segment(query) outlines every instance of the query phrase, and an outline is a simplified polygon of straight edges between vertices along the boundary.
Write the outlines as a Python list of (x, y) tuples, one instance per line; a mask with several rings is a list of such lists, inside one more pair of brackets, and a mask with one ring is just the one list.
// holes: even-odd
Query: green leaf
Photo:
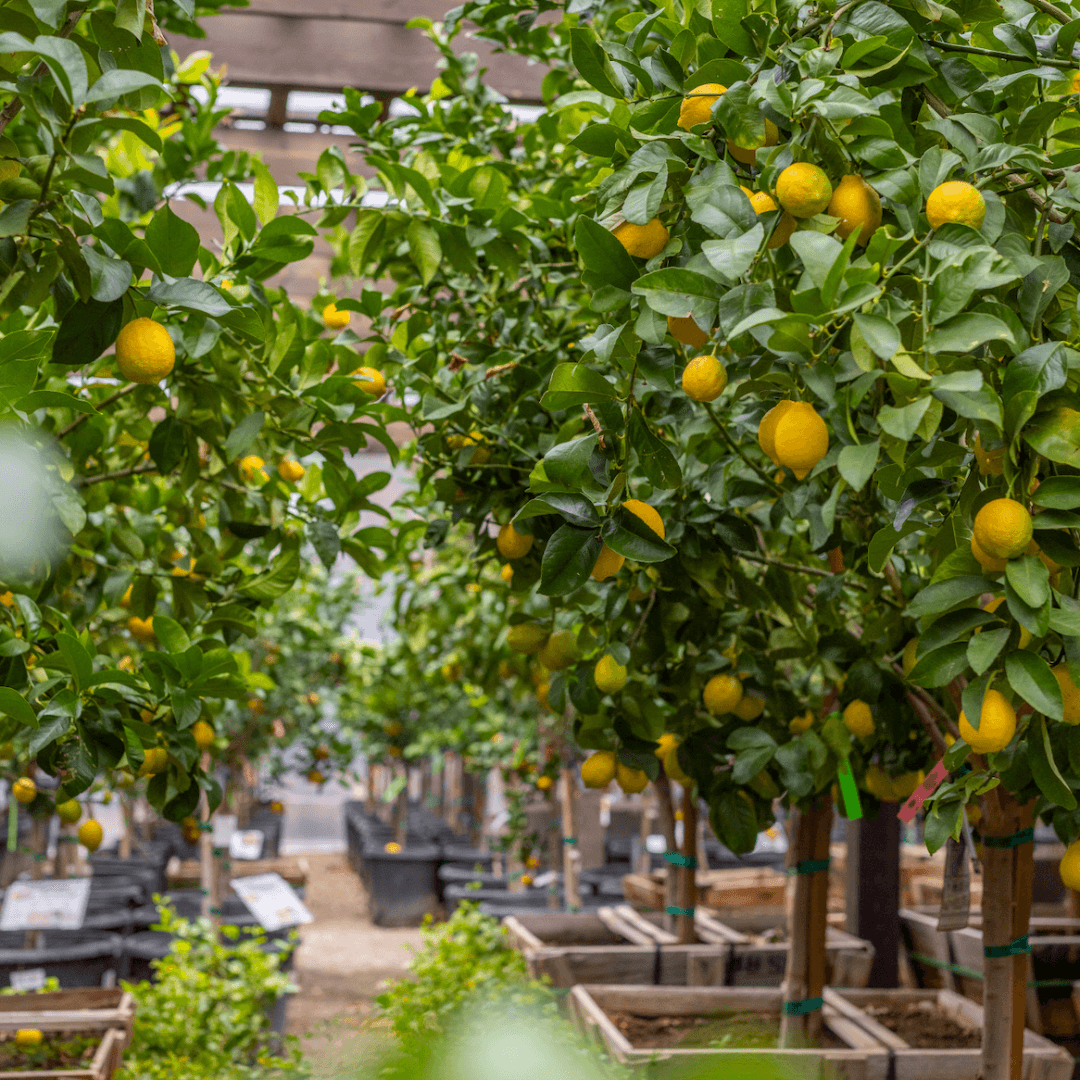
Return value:
[(743, 797), (739, 792), (730, 789), (722, 792), (717, 801), (710, 804), (710, 820), (714, 833), (723, 845), (736, 855), (751, 852), (756, 845), (759, 828), (756, 812), (752, 802)]
[(243, 595), (258, 600), (276, 600), (291, 589), (299, 573), (301, 564), (299, 550), (294, 546), (283, 551), (275, 561), (270, 571), (257, 576), (238, 591)]
[(156, 212), (145, 230), (145, 240), (156, 255), (162, 270), (171, 277), (184, 278), (190, 275), (196, 263), (200, 244), (197, 229), (174, 213), (168, 204)]
[(541, 406), (552, 411), (609, 400), (615, 397), (615, 388), (600, 372), (583, 363), (562, 363), (557, 366), (552, 374), (548, 388), (541, 399)]
[(1068, 510), (1080, 507), (1080, 476), (1065, 475), (1050, 477), (1041, 481), (1038, 488), (1030, 498), (1037, 505), (1050, 508)]
[(746, 784), (772, 760), (776, 747), (765, 746), (749, 747), (736, 755), (732, 771), (732, 780), (738, 784)]
[(978, 313), (966, 313), (954, 317), (931, 331), (925, 340), (924, 346), (927, 352), (934, 353), (952, 352), (967, 353), (974, 351), (978, 346), (989, 341), (1002, 341), (1015, 346), (1012, 332), (1006, 324), (994, 316)]
[(321, 561), (328, 571), (333, 569), (341, 549), (341, 540), (338, 526), (332, 521), (317, 519), (309, 522), (306, 530), (308, 537)]
[(717, 283), (697, 272), (677, 267), (666, 267), (641, 276), (632, 286), (633, 293), (644, 297), (649, 307), (663, 315), (681, 317), (707, 312), (711, 323), (715, 318), (716, 306), (721, 290)]
[(878, 417), (881, 427), (889, 434), (905, 442), (912, 439), (932, 400), (929, 396), (924, 396), (900, 408), (887, 405), (882, 406)]
[(86, 685), (93, 673), (93, 662), (90, 655), (79, 640), (70, 634), (60, 633), (55, 636), (60, 652), (72, 677), (76, 691), (81, 691)]
[(575, 245), (585, 267), (606, 283), (624, 291), (629, 291), (638, 275), (637, 267), (633, 260), (613, 234), (598, 223), (582, 215), (577, 221), (575, 229)]
[(1050, 595), (1048, 567), (1035, 555), (1026, 555), (1008, 561), (1006, 565), (1006, 576), (1009, 583), (1021, 599), (1032, 608), (1040, 608), (1046, 603)]
[(1010, 684), (1017, 693), (1037, 711), (1057, 720), (1061, 720), (1063, 715), (1063, 705), (1061, 689), (1048, 664), (1042, 657), (1033, 652), (1025, 650), (1017, 650), (1009, 654), (1006, 660), (1006, 673)]
[(106, 349), (113, 345), (122, 326), (123, 304), (120, 299), (106, 304), (91, 299), (88, 303), (74, 303), (64, 315), (53, 343), (53, 362), (64, 366), (77, 367), (91, 363), (104, 353)]
[(117, 68), (104, 72), (90, 88), (83, 101), (87, 104), (115, 99), (150, 86), (161, 87), (160, 80), (148, 73), (142, 71)]
[(929, 652), (920, 657), (909, 675), (909, 679), (916, 684), (925, 688), (933, 688), (947, 685), (966, 670), (968, 665), (968, 646), (962, 642), (957, 642)]
[(548, 596), (562, 596), (574, 591), (587, 581), (603, 546), (594, 529), (584, 529), (569, 525), (563, 525), (547, 540), (541, 566), (540, 594)]
[(146, 15), (147, 0), (117, 0), (114, 24), (119, 28), (125, 30), (134, 35), (137, 39), (141, 39)]
[(617, 553), (635, 562), (655, 563), (664, 561), (675, 554), (675, 549), (664, 541), (642, 520), (623, 506), (619, 506), (603, 525), (601, 532), (604, 542)]
[(808, 275), (815, 286), (820, 289), (824, 287), (830, 271), (843, 253), (843, 247), (840, 242), (831, 236), (811, 230), (799, 230), (792, 234), (789, 243), (799, 256)]
[(962, 576), (930, 585), (921, 590), (908, 605), (907, 613), (910, 617), (915, 618), (943, 612), (985, 592), (992, 592), (996, 586), (983, 576)]
[(958, 801), (950, 801), (946, 803), (936, 803), (931, 812), (927, 815), (924, 825), (924, 841), (930, 854), (933, 854), (940, 849), (953, 833), (959, 822), (963, 804)]
[(150, 438), (148, 448), (150, 454), (162, 475), (168, 475), (183, 459), (186, 447), (186, 439), (184, 425), (171, 413), (156, 425)]
[(243, 418), (231, 431), (225, 443), (225, 457), (228, 462), (232, 462), (241, 456), (253, 445), (263, 426), (266, 414), (260, 409)]
[(837, 463), (840, 474), (854, 493), (860, 491), (871, 477), (876, 467), (879, 453), (879, 441), (875, 441), (868, 443), (846, 446), (841, 449)]
[(124, 260), (108, 258), (96, 249), (89, 246), (83, 246), (81, 252), (90, 272), (92, 299), (104, 303), (108, 303), (121, 299), (131, 284), (132, 266)]
[(731, 51), (742, 56), (755, 56), (755, 46), (752, 38), (742, 25), (741, 20), (749, 14), (747, 0), (712, 0), (712, 23), (715, 37)]
[(1033, 720), (1028, 730), (1028, 762), (1033, 777), (1042, 794), (1054, 805), (1070, 810), (1076, 809), (1077, 803), (1075, 796), (1062, 776), (1055, 762), (1045, 718), (1041, 715)]
[(1080, 468), (1080, 411), (1064, 406), (1060, 406), (1046, 413), (1040, 414), (1024, 429), (1023, 438), (1033, 450), (1050, 460), (1076, 468)]
[(635, 409), (631, 417), (629, 440), (636, 450), (643, 471), (655, 488), (667, 489), (679, 487), (682, 482), (682, 473), (678, 462), (670, 448), (655, 434), (639, 410)]
[(513, 518), (514, 522), (525, 520), (536, 516), (550, 514), (559, 514), (567, 524), (584, 528), (598, 528), (600, 519), (592, 502), (584, 496), (576, 493), (550, 491), (545, 493), (542, 497), (530, 500)]
[(260, 220), (264, 225), (275, 219), (277, 215), (279, 206), (279, 192), (276, 182), (269, 170), (264, 163), (258, 160), (252, 160), (251, 167), (254, 180), (254, 209)]
[(967, 645), (967, 658), (976, 675), (981, 675), (989, 669), (1010, 637), (1011, 630), (1006, 627), (990, 630), (988, 629), (973, 635)]
[(879, 358), (888, 361), (901, 349), (902, 341), (899, 330), (892, 322), (880, 316), (855, 314), (853, 320), (865, 343)]
[(598, 441), (598, 435), (594, 433), (566, 442), (557, 444), (546, 453), (542, 462), (545, 473), (552, 483), (567, 487), (576, 487), (587, 471), (589, 461), (596, 449)]
[(414, 219), (408, 227), (406, 234), (411, 258), (420, 274), (424, 286), (428, 285), (438, 270), (442, 257), (442, 252), (438, 234), (432, 226), (418, 219)]
[(172, 282), (158, 282), (149, 291), (146, 298), (162, 307), (179, 309), (190, 313), (205, 314), (215, 318), (231, 313), (233, 309), (216, 288), (207, 282), (192, 278), (180, 278)]
[(37, 714), (26, 699), (14, 689), (9, 687), (0, 687), (0, 715), (5, 715), (16, 721), (23, 729), (35, 729), (38, 724)]
[(571, 59), (577, 72), (587, 82), (601, 93), (619, 100), (623, 99), (624, 95), (620, 82), (610, 61), (599, 44), (592, 29), (581, 27), (576, 27), (570, 30)]
[(167, 653), (179, 655), (185, 652), (191, 645), (188, 635), (177, 621), (165, 616), (158, 615), (154, 616), (154, 633), (162, 647)]

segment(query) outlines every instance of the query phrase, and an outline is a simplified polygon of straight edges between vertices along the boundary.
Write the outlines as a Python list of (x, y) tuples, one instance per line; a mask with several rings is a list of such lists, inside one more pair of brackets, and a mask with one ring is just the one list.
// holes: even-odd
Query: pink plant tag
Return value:
[(898, 817), (903, 823), (910, 823), (924, 803), (949, 774), (942, 758), (934, 767), (930, 773), (899, 810)]

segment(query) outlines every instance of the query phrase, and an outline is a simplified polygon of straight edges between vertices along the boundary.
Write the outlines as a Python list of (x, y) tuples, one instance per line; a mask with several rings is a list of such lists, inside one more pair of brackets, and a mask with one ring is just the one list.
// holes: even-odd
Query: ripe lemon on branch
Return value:
[(1017, 501), (1006, 498), (998, 498), (982, 506), (974, 519), (973, 542), (987, 555), (994, 559), (1007, 560), (1015, 558), (1024, 553), (1032, 539), (1033, 527), (1031, 516), (1025, 507)]
[(331, 329), (341, 329), (347, 327), (350, 323), (352, 314), (348, 311), (339, 311), (333, 302), (324, 307), (322, 314), (324, 322), (327, 327)]
[(284, 458), (280, 461), (278, 470), (281, 478), (287, 482), (294, 483), (304, 478), (305, 473), (305, 467), (295, 460)]
[(515, 560), (524, 557), (530, 550), (534, 542), (533, 535), (525, 533), (518, 533), (510, 522), (500, 528), (496, 541), (496, 546), (500, 554), (507, 560)]
[(959, 717), (959, 731), (961, 736), (976, 753), (990, 753), (1002, 750), (1011, 742), (1016, 730), (1016, 715), (1014, 709), (1001, 692), (990, 688), (984, 695), (978, 731), (973, 728), (962, 710)]
[(743, 693), (741, 681), (731, 674), (723, 673), (712, 677), (706, 684), (703, 695), (704, 703), (709, 712), (716, 715), (732, 712), (740, 703)]
[(601, 789), (606, 788), (616, 777), (616, 758), (614, 753), (610, 751), (599, 751), (592, 754), (582, 763), (580, 771), (583, 784), (588, 788)]
[(812, 405), (806, 402), (789, 402), (787, 407), (778, 417), (771, 431), (775, 463), (791, 470), (799, 480), (803, 480), (828, 451), (829, 436), (827, 427)]
[(619, 663), (609, 654), (605, 654), (597, 662), (594, 668), (594, 681), (596, 686), (602, 693), (613, 694), (623, 689), (627, 681), (627, 668)]
[(926, 207), (927, 219), (933, 228), (937, 228), (947, 223), (952, 222), (970, 226), (978, 230), (984, 222), (986, 211), (986, 203), (983, 195), (975, 186), (965, 181), (952, 180), (941, 184), (933, 190), (927, 200)]
[[(797, 221), (791, 213), (785, 210), (771, 235), (767, 244), (767, 248), (774, 249), (781, 247), (788, 241), (797, 228)], [(766, 192), (748, 192), (748, 197), (756, 215), (780, 209), (774, 199)]]
[(699, 402), (710, 402), (719, 397), (727, 385), (728, 379), (726, 369), (716, 356), (702, 355), (692, 359), (684, 370), (682, 378), (682, 389), (692, 399)]
[(553, 632), (539, 650), (537, 654), (538, 661), (549, 671), (561, 671), (577, 661), (579, 655), (575, 635), (569, 630), (563, 629)]
[(352, 373), (355, 386), (364, 392), (374, 397), (381, 397), (386, 391), (386, 380), (382, 373), (375, 369), (368, 367), (361, 367)]
[(833, 193), (832, 186), (826, 174), (819, 166), (804, 162), (796, 162), (783, 170), (777, 180), (775, 190), (777, 199), (782, 207), (797, 218), (811, 218), (821, 213), (829, 206)]
[(1004, 472), (1004, 466), (1005, 446), (987, 451), (983, 446), (980, 437), (977, 433), (973, 449), (980, 475), (994, 475), (1001, 476)]
[(153, 320), (145, 317), (135, 319), (124, 326), (117, 338), (115, 349), (120, 374), (130, 382), (141, 384), (153, 384), (159, 382), (170, 374), (175, 364), (175, 347), (167, 329)]
[(840, 219), (835, 232), (845, 240), (854, 232), (858, 231), (858, 244), (865, 246), (882, 221), (882, 209), (879, 195), (860, 175), (845, 175), (834, 191), (828, 206), (828, 214)]
[[(592, 576), (597, 582), (618, 574), (625, 562), (625, 557), (604, 544), (592, 571)], [(628, 499), (622, 505), (646, 524), (662, 541), (665, 537), (665, 531), (662, 519), (657, 511), (647, 503), (636, 499)]]
[(77, 834), (79, 842), (91, 852), (96, 851), (102, 842), (103, 836), (102, 826), (95, 820), (91, 819), (84, 822), (79, 828)]
[(687, 131), (698, 125), (711, 122), (713, 105), (726, 90), (724, 85), (716, 83), (705, 83), (691, 89), (680, 105), (678, 126)]
[(1069, 672), (1067, 664), (1063, 663), (1054, 667), (1052, 671), (1060, 687), (1063, 701), (1063, 722), (1073, 725), (1080, 723), (1080, 690), (1074, 682)]
[(629, 255), (647, 260), (652, 259), (663, 250), (669, 240), (669, 231), (658, 218), (653, 218), (644, 225), (637, 225), (626, 221), (615, 229), (613, 234)]
[(682, 317), (668, 316), (667, 320), (668, 330), (675, 340), (694, 349), (701, 349), (709, 339), (709, 334), (700, 328), (692, 316)]
[(845, 725), (850, 733), (857, 738), (866, 738), (874, 734), (875, 728), (871, 707), (864, 701), (860, 699), (855, 699), (844, 709), (843, 718)]
[(616, 782), (625, 794), (637, 794), (644, 790), (649, 781), (646, 773), (642, 770), (629, 767), (617, 762), (616, 767)]

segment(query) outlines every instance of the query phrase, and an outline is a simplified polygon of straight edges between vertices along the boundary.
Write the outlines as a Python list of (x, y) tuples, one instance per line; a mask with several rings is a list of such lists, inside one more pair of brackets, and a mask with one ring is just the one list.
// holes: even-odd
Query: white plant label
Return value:
[(292, 887), (277, 873), (265, 874), (233, 879), (230, 885), (251, 913), (266, 931), (276, 931), (287, 927), (313, 922), (313, 916), (300, 899)]
[(236, 831), (237, 825), (237, 815), (216, 815), (212, 820), (212, 844), (214, 848), (226, 849), (230, 847), (232, 837)]
[(264, 839), (264, 833), (258, 830), (234, 831), (229, 844), (229, 853), (231, 858), (235, 860), (256, 860), (261, 857)]
[(10, 974), (10, 985), (12, 989), (19, 991), (36, 991), (42, 989), (46, 982), (46, 973), (43, 967), (20, 970), (13, 970)]
[(8, 931), (50, 929), (75, 930), (82, 928), (89, 896), (91, 879), (87, 877), (57, 880), (17, 881), (8, 886), (0, 915), (0, 930)]

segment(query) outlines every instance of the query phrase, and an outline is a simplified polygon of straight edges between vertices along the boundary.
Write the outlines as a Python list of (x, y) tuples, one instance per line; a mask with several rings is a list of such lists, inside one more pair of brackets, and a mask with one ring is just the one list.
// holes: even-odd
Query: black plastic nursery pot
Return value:
[(116, 970), (121, 966), (123, 957), (123, 937), (109, 933), (93, 935), (79, 931), (71, 933), (71, 938), (62, 932), (49, 932), (42, 947), (34, 949), (26, 949), (8, 940), (10, 935), (5, 934), (0, 946), (0, 986), (10, 986), (13, 972), (43, 968), (46, 977), (56, 977), (63, 989), (102, 986), (107, 972)]
[(419, 926), (425, 915), (436, 912), (439, 902), (437, 873), (440, 860), (440, 848), (436, 845), (422, 845), (403, 849), (397, 853), (386, 852), (383, 847), (363, 849), (362, 877), (368, 893), (369, 914), (376, 925), (390, 927)]

